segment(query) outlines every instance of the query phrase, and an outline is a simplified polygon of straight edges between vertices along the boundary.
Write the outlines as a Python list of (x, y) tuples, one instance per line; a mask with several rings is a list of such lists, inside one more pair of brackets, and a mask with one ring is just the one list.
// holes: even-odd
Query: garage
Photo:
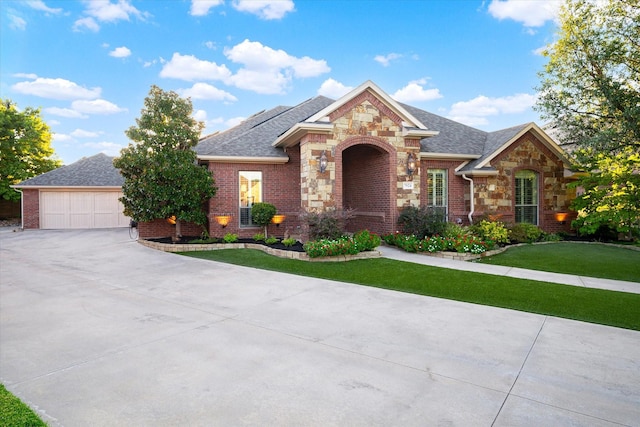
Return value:
[(40, 191), (40, 229), (81, 229), (127, 227), (130, 219), (123, 214), (123, 205), (118, 199), (122, 196), (122, 192), (106, 191)]
[(119, 199), (122, 195), (122, 185), (124, 181), (118, 169), (113, 166), (113, 158), (102, 154), (97, 154), (22, 182), (13, 187), (22, 193), (22, 226), (26, 229), (83, 229), (128, 227), (130, 219), (123, 214), (123, 206)]

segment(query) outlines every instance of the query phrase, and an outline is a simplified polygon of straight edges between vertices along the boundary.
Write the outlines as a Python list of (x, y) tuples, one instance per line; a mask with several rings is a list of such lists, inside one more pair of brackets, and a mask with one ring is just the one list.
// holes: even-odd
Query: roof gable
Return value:
[(35, 177), (25, 180), (14, 187), (18, 188), (49, 187), (120, 187), (124, 184), (124, 179), (117, 168), (113, 164), (113, 158), (101, 153), (93, 156), (81, 159), (69, 165), (63, 166)]
[(331, 115), (345, 105), (349, 103), (355, 98), (365, 92), (369, 93), (379, 100), (394, 113), (401, 118), (404, 123), (405, 127), (427, 130), (427, 127), (417, 118), (412, 114), (401, 104), (394, 100), (374, 83), (368, 80), (330, 105), (305, 120), (306, 123), (321, 122), (328, 122)]

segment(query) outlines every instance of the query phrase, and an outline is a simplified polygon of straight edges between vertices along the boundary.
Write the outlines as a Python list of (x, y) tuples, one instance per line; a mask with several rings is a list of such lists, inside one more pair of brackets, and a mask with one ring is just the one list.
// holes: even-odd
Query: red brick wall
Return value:
[[(139, 237), (144, 239), (153, 238), (171, 237), (175, 235), (175, 230), (176, 226), (171, 224), (164, 219), (158, 219), (151, 222), (140, 222), (138, 225)], [(181, 234), (184, 236), (190, 236), (197, 237), (201, 236), (204, 230), (201, 226), (191, 223), (183, 223), (180, 224)]]
[(384, 224), (389, 215), (390, 210), (389, 183), (385, 178), (389, 175), (389, 168), (388, 155), (369, 145), (357, 145), (349, 148), (342, 153), (343, 189), (343, 207), (356, 209), (356, 216), (349, 223), (347, 229), (352, 232), (365, 229), (381, 234), (388, 232)]
[(40, 229), (39, 206), (39, 190), (35, 189), (31, 190), (23, 190), (22, 202), (23, 204), (23, 225), (25, 229)]
[[(220, 237), (227, 233), (234, 233), (245, 238), (250, 238), (255, 234), (263, 231), (262, 227), (239, 227), (239, 171), (262, 171), (263, 202), (270, 203), (276, 207), (277, 213), (286, 215), (285, 221), (278, 227), (272, 224), (268, 228), (268, 234), (278, 237), (283, 237), (287, 229), (290, 234), (298, 234), (300, 224), (298, 218), (301, 206), (300, 185), (300, 154), (299, 145), (287, 149), (290, 161), (285, 164), (227, 163), (209, 162), (209, 168), (213, 173), (218, 190), (216, 195), (211, 199), (209, 206), (209, 232), (211, 236)], [(232, 215), (232, 217), (227, 227), (223, 228), (214, 220), (214, 215)]]

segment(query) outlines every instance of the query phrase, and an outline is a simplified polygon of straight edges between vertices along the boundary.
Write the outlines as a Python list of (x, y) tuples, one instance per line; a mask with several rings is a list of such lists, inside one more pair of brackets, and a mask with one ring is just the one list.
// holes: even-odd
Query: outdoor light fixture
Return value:
[(167, 222), (172, 225), (175, 225), (176, 223), (176, 217), (174, 216), (170, 216), (172, 217), (167, 218)]
[(325, 151), (323, 151), (319, 159), (319, 169), (321, 173), (325, 172), (326, 169), (328, 164), (328, 159), (326, 155)]
[(555, 220), (561, 224), (565, 224), (568, 214), (567, 212), (557, 212), (553, 215), (555, 216)]
[(231, 216), (229, 215), (217, 215), (219, 216), (214, 216), (214, 218), (218, 224), (222, 226), (222, 228), (225, 228), (228, 224), (230, 220)]
[(411, 153), (410, 153), (407, 160), (407, 173), (409, 176), (413, 176), (413, 175), (416, 170), (416, 161), (415, 156)]
[(271, 222), (275, 224), (277, 227), (285, 220), (286, 216), (282, 214), (277, 214), (279, 215), (274, 215)]

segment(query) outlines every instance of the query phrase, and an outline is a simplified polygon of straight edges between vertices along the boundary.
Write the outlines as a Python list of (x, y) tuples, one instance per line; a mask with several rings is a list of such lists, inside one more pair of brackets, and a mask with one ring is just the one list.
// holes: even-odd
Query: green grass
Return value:
[(42, 426), (46, 427), (46, 425), (29, 407), (8, 391), (6, 389), (4, 385), (0, 384), (0, 424), (4, 427), (37, 427)]
[(182, 255), (263, 269), (352, 283), (447, 299), (506, 308), (636, 330), (640, 330), (640, 294), (627, 293), (564, 285), (440, 268), (382, 258), (336, 263), (316, 263), (275, 257), (257, 250), (241, 249), (182, 253)]
[(482, 259), (478, 261), (487, 264), (500, 265), (567, 274), (627, 281), (640, 282), (640, 251), (627, 248), (607, 245), (564, 242), (546, 244), (528, 245), (513, 247), (500, 254)]

